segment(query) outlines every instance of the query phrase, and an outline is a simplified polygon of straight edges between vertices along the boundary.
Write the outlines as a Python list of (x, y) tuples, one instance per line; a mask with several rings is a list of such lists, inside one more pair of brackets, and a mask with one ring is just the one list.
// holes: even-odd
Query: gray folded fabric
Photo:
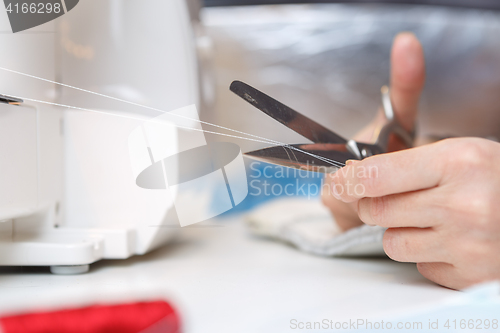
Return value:
[(364, 225), (345, 232), (340, 230), (327, 208), (323, 206), (319, 200), (303, 198), (281, 198), (264, 204), (245, 216), (246, 224), (252, 233), (292, 244), (302, 251), (322, 256), (385, 256), (382, 245), (383, 235), (386, 229), (381, 227)]

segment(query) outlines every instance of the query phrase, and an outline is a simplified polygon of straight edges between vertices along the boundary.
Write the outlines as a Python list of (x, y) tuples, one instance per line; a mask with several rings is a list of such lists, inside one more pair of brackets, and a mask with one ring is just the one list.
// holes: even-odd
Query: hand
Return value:
[[(391, 54), (391, 80), (390, 84), (391, 99), (396, 117), (403, 127), (410, 131), (413, 129), (415, 120), (417, 113), (418, 102), (425, 80), (425, 64), (422, 46), (414, 35), (410, 33), (400, 33), (395, 38)], [(346, 230), (363, 224), (358, 217), (355, 208), (357, 203), (346, 204), (336, 199), (330, 191), (325, 191), (322, 195), (322, 201), (330, 210), (334, 216), (337, 223), (341, 229)], [(374, 130), (385, 120), (383, 110), (380, 109), (377, 116), (374, 121), (353, 138), (360, 142), (371, 142)], [(389, 147), (391, 151), (399, 150), (403, 147), (394, 144)], [(331, 176), (327, 176), (326, 183), (331, 182)]]
[[(383, 246), (388, 256), (394, 260), (404, 262), (416, 262), (418, 270), (424, 277), (449, 288), (459, 289), (484, 281), (500, 279), (500, 206), (497, 201), (500, 196), (500, 144), (485, 139), (473, 138), (446, 139), (437, 143), (392, 153), (374, 156), (345, 167), (337, 172), (333, 180), (339, 191), (341, 200), (347, 203), (356, 202), (358, 216), (363, 223), (390, 228), (384, 233)], [(355, 185), (359, 191), (352, 191)]]

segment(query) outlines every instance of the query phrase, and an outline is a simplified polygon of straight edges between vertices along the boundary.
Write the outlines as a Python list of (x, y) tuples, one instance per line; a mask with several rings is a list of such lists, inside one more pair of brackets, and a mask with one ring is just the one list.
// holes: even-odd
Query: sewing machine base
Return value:
[(13, 221), (0, 222), (0, 234), (3, 238), (0, 244), (0, 266), (50, 266), (53, 274), (78, 274), (87, 272), (90, 264), (102, 259), (125, 259), (137, 254), (136, 247), (136, 231), (132, 229), (88, 229), (56, 228), (33, 232), (13, 234)]

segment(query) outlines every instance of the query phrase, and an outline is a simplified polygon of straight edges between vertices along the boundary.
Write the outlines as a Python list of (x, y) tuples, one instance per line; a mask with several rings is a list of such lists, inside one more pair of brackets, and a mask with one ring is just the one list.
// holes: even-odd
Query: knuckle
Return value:
[(462, 140), (458, 140), (459, 144), (456, 150), (450, 150), (449, 163), (450, 167), (463, 171), (468, 171), (476, 168), (480, 166), (484, 165), (485, 162), (489, 160), (489, 153), (481, 140), (475, 139), (464, 139)]
[(496, 196), (485, 190), (479, 190), (464, 196), (464, 191), (458, 191), (450, 195), (450, 199), (446, 206), (446, 208), (449, 213), (448, 215), (452, 216), (456, 222), (456, 226), (466, 230), (475, 230), (476, 233), (496, 233), (500, 232), (500, 225), (494, 217), (498, 215), (498, 205), (495, 201)]
[(387, 197), (375, 197), (370, 199), (369, 204), (369, 213), (371, 218), (374, 223), (380, 226), (387, 226), (387, 216), (388, 202)]
[(484, 198), (482, 194), (481, 196), (477, 197), (471, 198), (466, 206), (469, 212), (477, 227), (481, 230), (486, 231), (492, 227), (490, 218), (492, 210), (492, 206), (490, 202), (489, 198)]

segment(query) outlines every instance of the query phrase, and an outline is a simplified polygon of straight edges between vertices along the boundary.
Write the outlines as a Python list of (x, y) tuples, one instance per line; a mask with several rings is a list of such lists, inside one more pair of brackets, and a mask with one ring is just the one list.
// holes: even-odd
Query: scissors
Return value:
[(278, 145), (245, 153), (244, 155), (254, 159), (273, 164), (293, 168), (324, 173), (333, 173), (343, 166), (347, 160), (361, 160), (373, 155), (387, 153), (391, 136), (395, 135), (408, 148), (413, 147), (414, 132), (410, 133), (402, 127), (395, 117), (390, 98), (388, 86), (383, 86), (381, 90), (383, 111), (386, 119), (385, 123), (374, 131), (375, 144), (364, 143), (346, 139), (316, 122), (247, 84), (240, 81), (233, 81), (230, 86), (230, 90), (246, 101), (272, 118), (313, 142), (305, 144), (285, 144), (275, 141)]

